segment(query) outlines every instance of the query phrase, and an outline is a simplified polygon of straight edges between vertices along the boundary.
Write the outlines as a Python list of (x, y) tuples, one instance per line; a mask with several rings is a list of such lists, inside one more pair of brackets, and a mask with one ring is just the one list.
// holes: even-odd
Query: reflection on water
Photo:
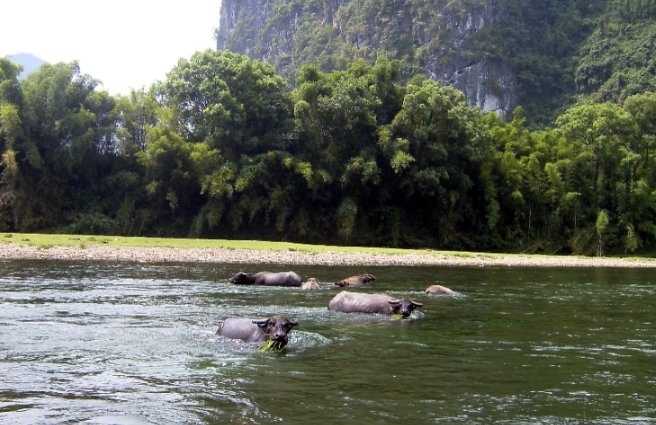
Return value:
[[(293, 267), (304, 279), (313, 275), (324, 285), (365, 270), (378, 276), (373, 290), (412, 297), (425, 305), (411, 320), (391, 320), (387, 317), (329, 312), (326, 307), (336, 290), (304, 291), (294, 288), (273, 288), (226, 285), (226, 279), (239, 270), (287, 270), (291, 267), (77, 263), (10, 261), (0, 265), (0, 423), (23, 424), (85, 423), (90, 424), (252, 424), (289, 423), (293, 424), (538, 423), (545, 424), (580, 423), (646, 424), (656, 422), (656, 329), (654, 311), (656, 292), (651, 270), (525, 270), (494, 268), (413, 268)], [(301, 322), (284, 353), (258, 353), (253, 346), (214, 336), (220, 321), (227, 316), (261, 317), (280, 313)], [(427, 297), (422, 290), (437, 282), (461, 292), (459, 298)]]

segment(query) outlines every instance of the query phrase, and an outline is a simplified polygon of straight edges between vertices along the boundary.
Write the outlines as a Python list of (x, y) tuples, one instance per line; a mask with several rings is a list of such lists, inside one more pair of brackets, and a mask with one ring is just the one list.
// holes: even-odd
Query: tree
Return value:
[(117, 117), (117, 128), (116, 132), (117, 142), (117, 149), (122, 155), (131, 156), (146, 149), (148, 129), (154, 127), (157, 123), (160, 106), (156, 98), (156, 94), (154, 90), (147, 91), (143, 90), (139, 91), (132, 90), (129, 96), (119, 96), (116, 100), (115, 114)]
[(147, 148), (138, 154), (138, 160), (145, 170), (146, 191), (153, 203), (151, 220), (153, 225), (159, 227), (170, 223), (176, 232), (188, 231), (189, 224), (204, 201), (203, 193), (210, 187), (208, 181), (221, 163), (222, 159), (218, 150), (203, 142), (189, 142), (183, 139), (177, 130), (177, 125), (172, 111), (164, 109), (160, 111), (160, 124), (147, 130)]
[(308, 200), (309, 196), (309, 187), (313, 177), (311, 164), (282, 151), (271, 151), (263, 154), (243, 159), (235, 183), (236, 198), (233, 203), (233, 208), (229, 215), (234, 227), (243, 226), (247, 229), (252, 226), (260, 233), (267, 229), (286, 239), (290, 234), (300, 238), (305, 237), (314, 231), (313, 226), (317, 226), (322, 220), (318, 215), (313, 221), (312, 216), (318, 212)]
[(608, 183), (607, 167), (612, 167), (612, 161), (617, 157), (616, 153), (619, 147), (627, 144), (636, 137), (637, 129), (635, 121), (631, 115), (618, 106), (610, 103), (577, 106), (570, 109), (557, 119), (557, 123), (566, 138), (571, 142), (583, 144), (592, 155), (594, 159), (593, 197), (592, 201), (594, 205), (604, 205), (609, 201), (608, 194), (601, 192)]
[(187, 140), (203, 141), (220, 150), (227, 160), (235, 162), (243, 155), (259, 154), (272, 149), (289, 149), (292, 126), (292, 106), (290, 96), (285, 90), (285, 83), (268, 64), (226, 51), (207, 50), (193, 55), (189, 61), (182, 59), (168, 75), (161, 89), (162, 104), (175, 111), (182, 137)]
[[(94, 166), (76, 155), (88, 150), (96, 150), (99, 131), (93, 110), (96, 105), (90, 98), (97, 82), (87, 75), (80, 75), (77, 63), (45, 65), (27, 77), (22, 86), (24, 105), (22, 116), (23, 137), (16, 141), (15, 148), (18, 167), (16, 206), (22, 212), (15, 226), (16, 230), (37, 230), (66, 220), (66, 211), (71, 209), (81, 194), (78, 187), (71, 180), (71, 173), (88, 171)], [(104, 110), (111, 111), (111, 103)]]
[(19, 168), (16, 153), (17, 143), (24, 137), (21, 113), (22, 103), (22, 95), (17, 77), (20, 71), (20, 67), (11, 63), (6, 59), (0, 57), (0, 147), (2, 151), (0, 163), (0, 226), (4, 228), (11, 228), (18, 223), (20, 211), (15, 206), (19, 188)]
[(621, 218), (626, 230), (625, 245), (628, 251), (635, 251), (645, 240), (649, 246), (656, 240), (656, 171), (656, 159), (653, 153), (656, 148), (656, 93), (646, 93), (629, 97), (624, 103), (623, 108), (632, 115), (638, 125), (638, 134), (633, 145), (623, 160), (625, 171), (629, 176), (628, 190), (626, 190), (626, 199)]
[(598, 214), (595, 223), (595, 227), (598, 240), (598, 245), (597, 256), (604, 256), (604, 240), (609, 223), (608, 213), (604, 210), (600, 210)]
[(408, 85), (403, 106), (390, 125), (391, 139), (403, 144), (403, 139), (408, 141), (407, 167), (398, 176), (399, 181), (394, 183), (402, 200), (414, 213), (414, 220), (425, 223), (431, 234), (431, 238), (442, 244), (455, 244), (469, 228), (469, 223), (481, 223), (480, 210), (472, 201), (471, 195), (479, 177), (483, 160), (491, 151), (490, 135), (478, 113), (469, 107), (462, 93), (454, 89), (429, 80), (415, 79)]
[(337, 227), (341, 242), (349, 242), (358, 237), (378, 237), (370, 227), (375, 225), (371, 211), (380, 208), (380, 198), (386, 196), (381, 186), (383, 170), (380, 165), (378, 142), (378, 131), (380, 127), (388, 124), (400, 107), (402, 90), (396, 81), (398, 74), (398, 64), (381, 57), (374, 67), (362, 61), (355, 62), (346, 70), (325, 74), (315, 66), (305, 66), (299, 73), (295, 95), (295, 112), (297, 136), (299, 142), (298, 157), (312, 165), (312, 174), (310, 198), (320, 207), (333, 212), (328, 215), (335, 218), (331, 226)]
[(636, 196), (644, 185), (640, 183), (639, 169), (641, 164), (640, 145), (641, 138), (639, 124), (632, 115), (617, 105), (608, 103), (578, 106), (567, 111), (557, 121), (563, 134), (570, 143), (578, 144), (581, 148), (577, 158), (581, 158), (588, 162), (579, 161), (579, 165), (590, 169), (592, 189), (589, 194), (581, 190), (582, 203), (587, 207), (588, 229), (600, 210), (606, 211), (603, 222), (608, 221), (604, 226), (603, 240), (597, 250), (611, 249), (621, 246), (620, 235), (624, 234), (625, 246), (632, 245), (640, 239), (634, 231), (638, 221), (634, 213), (637, 207)]

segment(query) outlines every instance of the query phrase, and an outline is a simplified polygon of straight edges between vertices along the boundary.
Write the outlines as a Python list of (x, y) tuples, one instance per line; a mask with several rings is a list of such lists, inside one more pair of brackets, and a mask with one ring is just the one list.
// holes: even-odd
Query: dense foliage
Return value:
[(5, 231), (37, 231), (272, 239), (346, 244), (588, 253), (652, 251), (656, 246), (656, 93), (628, 95), (621, 103), (580, 104), (559, 115), (555, 128), (535, 131), (528, 128), (520, 108), (509, 123), (469, 107), (461, 92), (419, 76), (401, 84), (400, 63), (380, 57), (373, 66), (357, 60), (345, 70), (325, 73), (315, 66), (302, 67), (292, 93), (270, 65), (225, 51), (205, 51), (180, 61), (164, 81), (148, 90), (116, 98), (96, 89), (97, 81), (80, 73), (76, 63), (47, 65), (19, 82), (18, 67), (0, 58), (0, 230)]
[[(282, 76), (292, 80), (301, 67), (309, 63), (316, 64), (324, 73), (345, 68), (357, 58), (373, 64), (380, 53), (400, 62), (403, 82), (420, 73), (452, 84), (460, 73), (474, 64), (485, 61), (489, 74), (494, 65), (503, 65), (503, 74), (514, 81), (512, 85), (517, 103), (524, 108), (527, 122), (533, 128), (553, 124), (556, 117), (581, 98), (597, 101), (622, 101), (631, 95), (656, 90), (656, 65), (653, 53), (656, 46), (656, 3), (652, 0), (472, 0), (462, 1), (438, 0), (271, 0), (260, 4), (267, 13), (245, 13), (239, 16), (235, 28), (227, 38), (225, 47), (234, 51), (247, 52), (252, 57), (268, 60)], [(492, 77), (484, 82), (491, 93), (503, 94), (508, 88)]]
[(581, 50), (578, 64), (574, 74), (578, 92), (597, 101), (608, 101), (621, 102), (631, 95), (656, 90), (656, 59), (653, 53), (656, 48), (656, 2), (651, 0), (615, 0), (592, 35)]

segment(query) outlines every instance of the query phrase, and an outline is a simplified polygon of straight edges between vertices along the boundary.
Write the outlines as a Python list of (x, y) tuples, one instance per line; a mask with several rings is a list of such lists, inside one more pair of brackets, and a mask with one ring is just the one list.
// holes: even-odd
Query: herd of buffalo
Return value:
[[(347, 313), (362, 313), (392, 315), (392, 316), (406, 318), (412, 314), (413, 310), (424, 305), (406, 297), (396, 298), (386, 294), (378, 293), (364, 293), (342, 290), (329, 301), (328, 310)], [(227, 338), (238, 339), (247, 342), (263, 342), (272, 341), (277, 343), (279, 347), (284, 347), (288, 341), (288, 334), (298, 323), (281, 316), (276, 315), (266, 319), (228, 318), (219, 327), (217, 334)], [(240, 272), (228, 280), (233, 284), (275, 286), (299, 287), (304, 290), (310, 290), (321, 289), (315, 278), (310, 278), (303, 284), (300, 276), (293, 271), (285, 272), (268, 272), (264, 271), (253, 274)], [(334, 283), (333, 287), (362, 287), (375, 280), (375, 276), (367, 273), (357, 276), (352, 276)], [(439, 285), (430, 285), (424, 293), (431, 295), (442, 295), (451, 296), (457, 294), (449, 288)]]

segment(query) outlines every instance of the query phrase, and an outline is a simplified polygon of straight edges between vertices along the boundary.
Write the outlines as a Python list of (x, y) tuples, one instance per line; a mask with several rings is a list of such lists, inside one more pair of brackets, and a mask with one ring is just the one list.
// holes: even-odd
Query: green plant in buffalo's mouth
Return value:
[(260, 351), (269, 351), (280, 352), (284, 350), (286, 345), (283, 341), (273, 340), (268, 340), (263, 343), (263, 344), (259, 346), (257, 350)]
[(394, 319), (406, 319), (410, 317), (402, 314), (393, 314), (389, 316), (391, 317), (389, 318)]

